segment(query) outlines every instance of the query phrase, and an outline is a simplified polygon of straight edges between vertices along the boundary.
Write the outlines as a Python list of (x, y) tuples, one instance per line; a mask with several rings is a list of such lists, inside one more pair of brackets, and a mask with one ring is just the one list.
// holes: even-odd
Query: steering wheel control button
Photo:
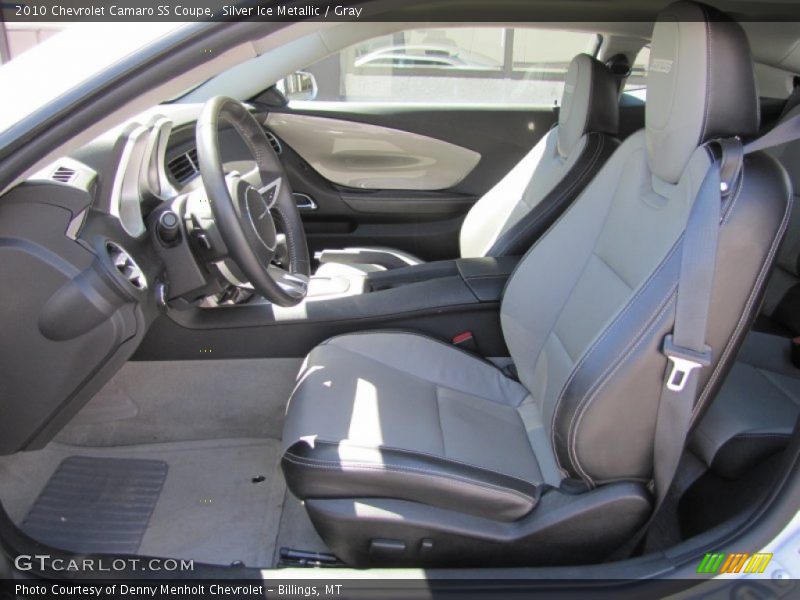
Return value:
[(205, 232), (199, 231), (193, 236), (198, 246), (209, 252), (212, 248), (212, 245), (208, 236)]
[(166, 210), (159, 215), (156, 228), (159, 240), (166, 246), (171, 246), (177, 243), (180, 239), (181, 234), (179, 217), (173, 210)]

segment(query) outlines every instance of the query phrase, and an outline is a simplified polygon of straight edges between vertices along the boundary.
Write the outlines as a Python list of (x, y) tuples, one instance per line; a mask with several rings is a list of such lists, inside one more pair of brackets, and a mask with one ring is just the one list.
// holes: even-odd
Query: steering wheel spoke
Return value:
[(264, 199), (269, 210), (272, 210), (275, 206), (282, 188), (282, 177), (278, 176), (268, 183), (259, 188), (258, 191)]

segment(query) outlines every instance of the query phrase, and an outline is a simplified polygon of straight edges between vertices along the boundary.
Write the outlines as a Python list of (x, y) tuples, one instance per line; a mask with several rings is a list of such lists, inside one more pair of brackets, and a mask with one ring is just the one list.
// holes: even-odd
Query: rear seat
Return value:
[[(800, 189), (800, 140), (774, 149), (770, 152), (783, 164), (789, 174), (795, 191), (794, 202), (786, 236), (776, 259), (776, 264), (767, 287), (759, 328), (768, 332), (754, 331), (749, 333), (724, 384), (694, 433), (689, 448), (715, 472), (725, 477), (736, 478), (768, 456), (786, 446), (800, 412), (800, 371), (791, 362), (791, 336), (800, 335), (800, 205), (797, 193)], [(800, 105), (787, 112), (786, 118), (800, 113)]]

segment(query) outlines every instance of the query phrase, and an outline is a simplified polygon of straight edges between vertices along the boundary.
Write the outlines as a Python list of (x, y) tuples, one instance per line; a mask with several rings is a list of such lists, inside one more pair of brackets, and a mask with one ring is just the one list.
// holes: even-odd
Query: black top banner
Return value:
[[(292, 1), (223, 0), (43, 0), (0, 3), (2, 18), (6, 23), (41, 22), (143, 22), (152, 21), (175, 22), (223, 22), (244, 21), (287, 22), (307, 20), (330, 21), (482, 22), (651, 22), (659, 10), (669, 3), (665, 0), (621, 0), (605, 2), (586, 0), (574, 2), (540, 2), (525, 0), (299, 0)], [(800, 3), (765, 2), (755, 4), (746, 2), (736, 16), (739, 21), (800, 21)]]

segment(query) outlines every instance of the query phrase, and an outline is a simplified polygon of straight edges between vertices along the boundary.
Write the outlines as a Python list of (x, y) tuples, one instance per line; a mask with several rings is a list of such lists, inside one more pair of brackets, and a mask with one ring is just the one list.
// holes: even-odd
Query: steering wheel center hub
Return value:
[(252, 186), (242, 181), (239, 186), (239, 193), (242, 218), (244, 227), (270, 254), (274, 253), (277, 245), (277, 233), (267, 200)]

